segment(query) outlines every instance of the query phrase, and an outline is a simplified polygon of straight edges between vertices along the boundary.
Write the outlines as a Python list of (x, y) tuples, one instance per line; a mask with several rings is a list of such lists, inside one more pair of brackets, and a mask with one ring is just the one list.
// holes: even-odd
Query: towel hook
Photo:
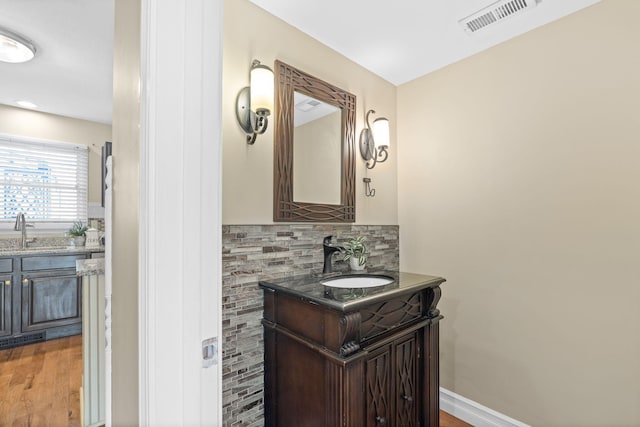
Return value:
[(371, 178), (363, 178), (363, 182), (365, 183), (365, 196), (368, 197), (374, 197), (375, 195), (376, 190), (375, 189), (371, 189), (370, 185), (371, 181)]

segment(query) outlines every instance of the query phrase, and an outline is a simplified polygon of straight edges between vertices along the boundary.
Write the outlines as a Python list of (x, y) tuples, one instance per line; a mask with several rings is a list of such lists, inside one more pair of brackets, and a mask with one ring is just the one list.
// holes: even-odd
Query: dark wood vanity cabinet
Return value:
[(438, 335), (440, 315), (436, 308), (440, 295), (439, 284), (445, 279), (441, 279), (422, 288), (411, 289), (407, 292), (391, 292), (388, 296), (383, 293), (368, 300), (346, 304), (343, 310), (272, 288), (264, 285), (265, 375), (265, 425), (272, 427), (326, 426), (363, 427), (423, 427), (439, 425)]

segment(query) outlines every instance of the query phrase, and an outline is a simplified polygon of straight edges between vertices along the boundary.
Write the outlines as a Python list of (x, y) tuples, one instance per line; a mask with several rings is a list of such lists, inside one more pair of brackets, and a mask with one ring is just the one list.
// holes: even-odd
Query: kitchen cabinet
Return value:
[(64, 253), (43, 253), (7, 256), (0, 258), (0, 282), (2, 286), (0, 301), (2, 309), (0, 323), (0, 349), (50, 339), (81, 334), (82, 328), (82, 280), (76, 276), (75, 264), (76, 260), (92, 257), (91, 251), (66, 252)]
[(23, 274), (21, 279), (22, 287), (22, 319), (21, 332), (29, 332), (67, 325), (80, 324), (82, 320), (81, 311), (81, 279), (76, 276), (75, 270), (61, 272), (55, 271), (42, 274)]
[(407, 273), (385, 272), (394, 279), (392, 284), (371, 288), (341, 289), (325, 286), (313, 277), (279, 281), (259, 282), (264, 291), (265, 398), (265, 425), (283, 427), (293, 426), (394, 427), (423, 427), (439, 425), (439, 322), (442, 317), (436, 307), (440, 298), (442, 278)]
[(12, 263), (12, 259), (0, 259), (0, 284), (1, 288), (0, 293), (0, 338), (3, 337), (10, 336), (12, 332), (12, 289), (13, 291)]
[[(81, 278), (76, 276), (75, 263), (77, 259), (86, 259), (88, 254), (66, 254), (64, 255), (27, 256), (20, 258), (21, 272), (21, 313), (22, 317), (21, 332), (25, 333), (42, 330), (59, 331), (51, 328), (65, 327), (65, 331), (78, 331), (79, 325), (81, 329), (82, 285)], [(70, 325), (78, 325), (74, 328), (69, 328)]]

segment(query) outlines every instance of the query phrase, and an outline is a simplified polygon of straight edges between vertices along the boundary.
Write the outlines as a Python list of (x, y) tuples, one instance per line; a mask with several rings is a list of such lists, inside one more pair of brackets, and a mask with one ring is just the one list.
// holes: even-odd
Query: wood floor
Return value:
[[(15, 427), (38, 427), (42, 426), (57, 427), (79, 427), (81, 423), (80, 418), (80, 390), (82, 379), (82, 336), (73, 336), (0, 351), (0, 426)], [(440, 411), (440, 427), (472, 427), (472, 426), (442, 411)]]
[(465, 422), (443, 411), (440, 411), (440, 427), (473, 427), (472, 425)]
[(23, 427), (32, 427), (47, 426), (56, 427), (71, 426), (76, 427), (80, 426), (80, 391), (83, 367), (82, 356), (82, 336), (72, 336), (0, 351), (0, 426)]

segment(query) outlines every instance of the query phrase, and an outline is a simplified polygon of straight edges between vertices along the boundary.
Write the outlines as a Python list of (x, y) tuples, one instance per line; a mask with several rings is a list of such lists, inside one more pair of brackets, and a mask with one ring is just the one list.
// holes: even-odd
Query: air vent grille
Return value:
[(459, 22), (468, 33), (474, 33), (482, 29), (495, 24), (507, 18), (524, 12), (531, 9), (537, 5), (536, 0), (501, 0), (490, 5), (459, 21)]
[(41, 342), (45, 340), (45, 332), (35, 333), (36, 334), (25, 335), (3, 339), (0, 339), (0, 350), (6, 349), (23, 345), (32, 343)]

